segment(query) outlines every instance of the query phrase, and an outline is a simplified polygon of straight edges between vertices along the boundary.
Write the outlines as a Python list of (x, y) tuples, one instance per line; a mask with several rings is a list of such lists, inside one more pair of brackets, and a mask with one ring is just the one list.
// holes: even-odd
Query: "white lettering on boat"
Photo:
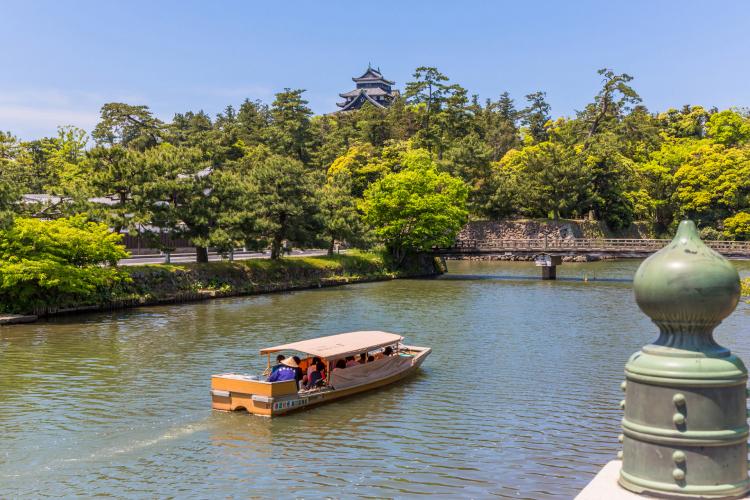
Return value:
[(298, 399), (282, 401), (274, 402), (273, 405), (273, 410), (277, 410), (294, 408), (304, 406), (308, 404), (308, 397), (303, 399)]

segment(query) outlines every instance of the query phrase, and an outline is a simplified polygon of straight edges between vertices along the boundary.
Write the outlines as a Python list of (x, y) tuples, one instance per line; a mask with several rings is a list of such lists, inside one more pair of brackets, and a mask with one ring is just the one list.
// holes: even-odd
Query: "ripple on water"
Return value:
[[(401, 281), (83, 316), (0, 329), (0, 496), (88, 496), (99, 494), (129, 497), (185, 496), (202, 497), (254, 496), (345, 497), (399, 497), (437, 495), (445, 497), (570, 498), (587, 483), (596, 471), (617, 453), (621, 370), (629, 355), (656, 335), (653, 325), (636, 309), (629, 282), (546, 282), (518, 279), (446, 279)], [(404, 333), (411, 344), (432, 346), (433, 352), (421, 372), (402, 384), (275, 420), (209, 411), (208, 384), (212, 372), (259, 370), (263, 364), (256, 351), (267, 345), (355, 329), (382, 329)], [(718, 329), (719, 339), (750, 360), (750, 340), (739, 334), (750, 310), (745, 304)], [(537, 273), (529, 264), (451, 263), (457, 274), (520, 276)], [(585, 274), (622, 279), (632, 275), (638, 262), (618, 262), (560, 268), (571, 279)]]

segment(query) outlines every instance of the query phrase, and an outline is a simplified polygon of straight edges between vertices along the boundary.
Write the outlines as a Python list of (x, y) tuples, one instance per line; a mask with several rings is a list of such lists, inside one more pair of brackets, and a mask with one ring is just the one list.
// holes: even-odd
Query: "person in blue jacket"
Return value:
[(278, 354), (276, 358), (276, 363), (277, 364), (272, 367), (271, 374), (272, 374), (282, 366), (282, 362), (285, 358), (286, 357), (282, 354)]
[(292, 380), (296, 379), (298, 365), (293, 358), (287, 358), (282, 360), (279, 368), (272, 372), (268, 379), (268, 382), (274, 382)]

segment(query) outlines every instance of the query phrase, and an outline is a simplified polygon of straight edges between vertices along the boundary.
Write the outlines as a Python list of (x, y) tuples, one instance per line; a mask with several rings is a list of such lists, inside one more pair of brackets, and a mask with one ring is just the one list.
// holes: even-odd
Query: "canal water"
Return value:
[[(0, 329), (0, 497), (61, 497), (107, 495), (119, 497), (408, 497), (432, 494), (448, 497), (571, 498), (616, 454), (623, 367), (629, 355), (655, 336), (655, 327), (636, 309), (630, 281), (639, 261), (623, 261), (562, 265), (557, 283), (527, 278), (539, 272), (529, 263), (449, 262), (450, 274), (435, 280), (406, 280), (71, 317)], [(405, 334), (407, 342), (434, 348), (420, 374), (398, 385), (275, 420), (209, 410), (209, 377), (213, 372), (261, 370), (260, 348), (288, 341), (359, 329), (381, 329)], [(750, 306), (744, 304), (716, 330), (719, 341), (750, 361)], [(744, 276), (750, 273), (748, 263), (736, 263)]]

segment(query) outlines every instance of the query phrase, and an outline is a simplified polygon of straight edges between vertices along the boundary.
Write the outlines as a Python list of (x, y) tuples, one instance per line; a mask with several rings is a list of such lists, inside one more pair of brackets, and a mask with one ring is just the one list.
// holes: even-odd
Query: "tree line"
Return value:
[[(531, 93), (518, 105), (507, 92), (483, 101), (433, 67), (419, 67), (391, 107), (381, 109), (369, 104), (355, 111), (314, 116), (301, 89), (284, 89), (271, 104), (247, 100), (212, 117), (201, 111), (178, 113), (165, 124), (145, 106), (111, 102), (102, 107), (100, 121), (91, 133), (69, 126), (59, 128), (57, 136), (21, 142), (10, 133), (0, 133), (0, 211), (5, 221), (16, 215), (52, 218), (84, 213), (118, 231), (164, 230), (192, 241), (200, 261), (207, 259), (207, 248), (270, 248), (272, 257), (278, 258), (286, 245), (324, 245), (332, 250), (337, 241), (358, 247), (384, 243), (396, 260), (413, 250), (449, 244), (468, 218), (496, 219), (509, 217), (596, 218), (615, 230), (629, 227), (636, 220), (650, 223), (658, 235), (668, 233), (682, 217), (694, 218), (708, 238), (750, 239), (750, 121), (746, 109), (716, 110), (691, 105), (658, 113), (649, 112), (631, 83), (633, 77), (606, 69), (598, 71), (602, 86), (589, 103), (571, 117), (552, 118), (545, 92)], [(22, 193), (46, 193), (66, 200), (51, 207), (18, 202)]]

